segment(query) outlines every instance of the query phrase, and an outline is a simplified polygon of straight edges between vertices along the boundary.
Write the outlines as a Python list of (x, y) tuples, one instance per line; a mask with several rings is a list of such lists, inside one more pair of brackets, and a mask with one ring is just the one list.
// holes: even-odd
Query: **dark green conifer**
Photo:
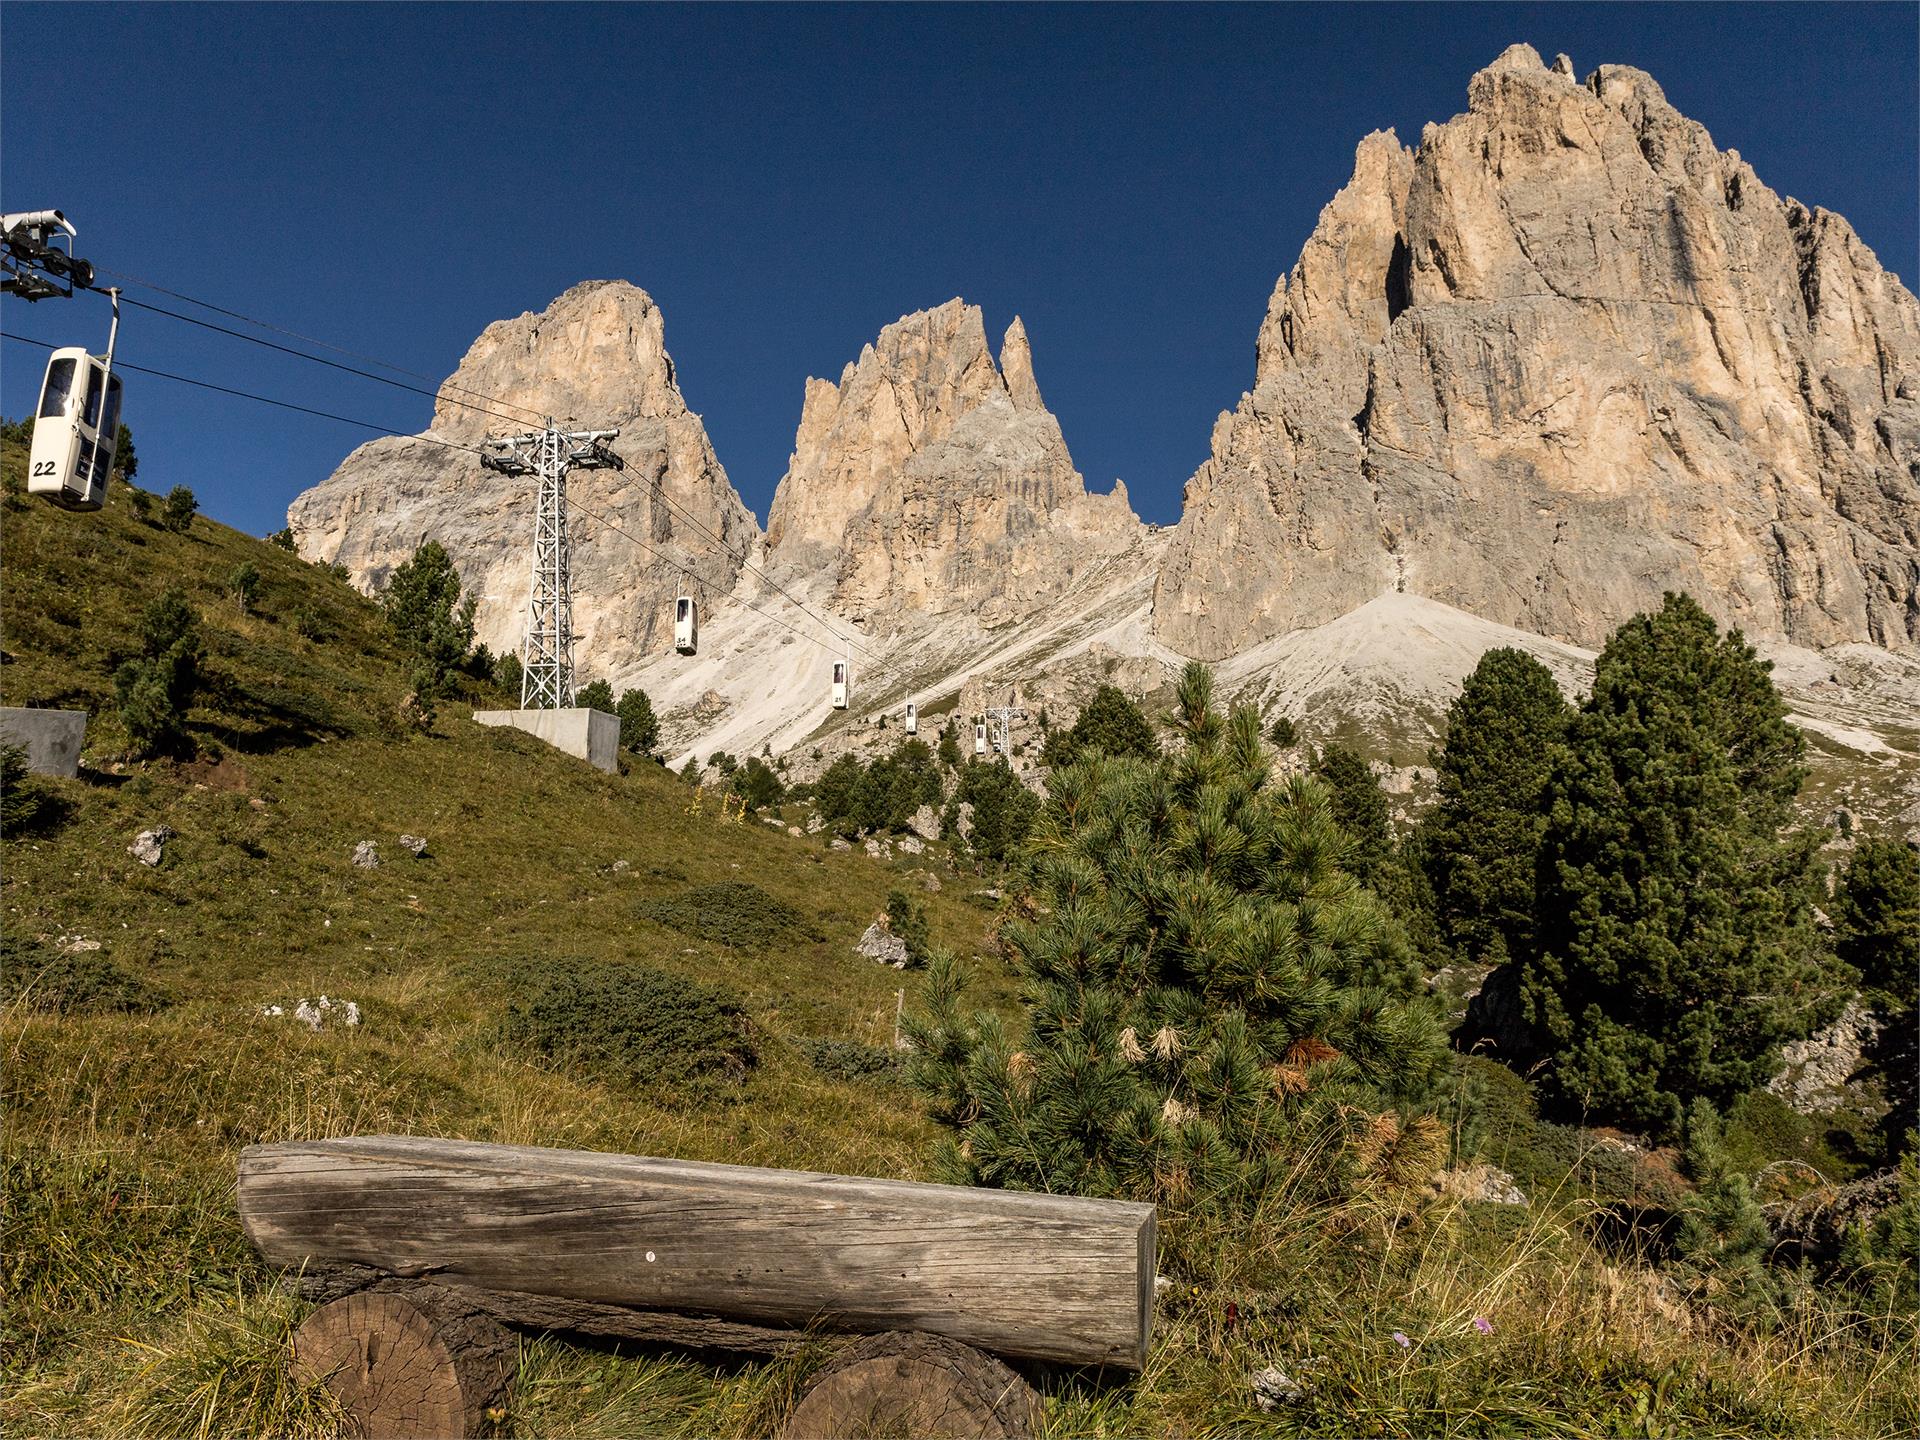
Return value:
[(1057, 768), (1094, 753), (1151, 758), (1159, 754), (1159, 744), (1150, 723), (1139, 707), (1117, 686), (1102, 684), (1068, 730), (1049, 731), (1040, 757), (1043, 763)]
[(1437, 762), (1436, 801), (1420, 826), (1416, 850), (1429, 887), (1437, 937), (1463, 960), (1497, 965), (1526, 950), (1531, 941), (1536, 861), (1545, 820), (1545, 794), (1552, 754), (1572, 713), (1547, 668), (1522, 651), (1502, 648), (1485, 653), (1449, 709), (1444, 746)]
[(1890, 1158), (1912, 1148), (1920, 1121), (1920, 849), (1896, 838), (1867, 836), (1860, 842), (1845, 871), (1833, 905), (1835, 948), (1840, 959), (1858, 974), (1864, 997), (1882, 1025), (1869, 1053), (1890, 1108), (1880, 1128)]
[(1356, 753), (1343, 746), (1332, 744), (1315, 756), (1311, 772), (1327, 786), (1334, 818), (1353, 844), (1347, 867), (1363, 882), (1374, 883), (1380, 870), (1392, 860), (1394, 849), (1388, 802), (1369, 764)]
[(1699, 1096), (1723, 1107), (1776, 1072), (1782, 1042), (1807, 1034), (1837, 1008), (1841, 989), (1825, 971), (1811, 913), (1814, 835), (1787, 831), (1805, 747), (1762, 663), (1737, 631), (1721, 635), (1710, 617), (1688, 597), (1669, 595), (1660, 611), (1624, 623), (1598, 657), (1594, 686), (1555, 755), (1538, 875), (1537, 938), (1522, 967), (1521, 997), (1541, 1051), (1553, 1058), (1544, 1080), (1566, 1104), (1659, 1133), (1677, 1132), (1686, 1102)]
[(968, 1183), (1073, 1193), (1138, 1195), (1181, 1204), (1243, 1203), (1297, 1162), (1303, 1126), (1339, 1115), (1357, 1133), (1348, 1153), (1382, 1176), (1430, 1175), (1445, 1135), (1430, 1119), (1403, 1120), (1390, 1107), (1425, 1095), (1443, 1058), (1438, 1027), (1392, 917), (1338, 862), (1348, 849), (1319, 782), (1271, 778), (1255, 711), (1216, 712), (1207, 669), (1194, 663), (1183, 676), (1173, 723), (1178, 752), (1151, 760), (1097, 756), (1056, 773), (1029, 848), (1035, 901), (1003, 934), (1025, 984), (1027, 1020), (1014, 1029), (990, 1015), (962, 1016), (958, 966), (943, 956), (930, 967), (927, 1009), (909, 1019), (912, 1076), (952, 1135), (946, 1173)]

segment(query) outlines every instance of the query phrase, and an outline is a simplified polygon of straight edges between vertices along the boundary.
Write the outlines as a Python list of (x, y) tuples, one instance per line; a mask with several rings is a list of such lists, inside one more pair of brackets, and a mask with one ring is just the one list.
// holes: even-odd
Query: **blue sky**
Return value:
[[(1026, 319), (1041, 388), (1094, 488), (1124, 476), (1144, 517), (1172, 522), (1216, 416), (1248, 387), (1262, 309), (1369, 130), (1393, 125), (1404, 141), (1464, 108), (1467, 78), (1515, 39), (1571, 55), (1581, 76), (1602, 62), (1638, 64), (1776, 190), (1839, 211), (1908, 283), (1920, 269), (1920, 29), (1915, 5), (1070, 7), (47, 6), (9, 2), (0, 15), (0, 168), (6, 209), (61, 206), (81, 229), (80, 252), (102, 265), (433, 375), (444, 376), (487, 322), (534, 308), (582, 278), (632, 279), (660, 302), (682, 387), (744, 499), (763, 516), (789, 452), (807, 374), (833, 377), (887, 321), (958, 295), (983, 306), (994, 340), (1016, 312)], [(211, 515), (258, 533), (280, 526), (287, 502), (366, 436), (349, 428), (130, 375), (126, 402), (148, 488), (191, 484)], [(431, 402), (138, 312), (123, 320), (122, 358), (413, 431), (425, 425)], [(105, 344), (105, 303), (86, 298), (4, 306), (5, 329), (64, 343)], [(0, 346), (0, 409), (28, 409), (43, 354)]]

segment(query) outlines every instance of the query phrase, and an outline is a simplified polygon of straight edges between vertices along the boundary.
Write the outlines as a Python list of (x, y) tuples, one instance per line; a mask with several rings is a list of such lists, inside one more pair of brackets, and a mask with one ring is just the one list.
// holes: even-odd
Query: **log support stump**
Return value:
[(330, 1301), (313, 1312), (293, 1335), (292, 1377), (302, 1385), (324, 1385), (341, 1402), (353, 1433), (371, 1440), (462, 1440), (496, 1433), (504, 1420), (516, 1353), (515, 1342), (495, 1319), (424, 1283), (404, 1290), (363, 1291)]
[(1029, 1440), (1040, 1431), (1040, 1398), (1024, 1380), (999, 1359), (959, 1341), (918, 1332), (896, 1331), (869, 1337), (849, 1347), (813, 1381), (783, 1430), (781, 1440), (876, 1440), (880, 1437), (912, 1436), (919, 1440)]

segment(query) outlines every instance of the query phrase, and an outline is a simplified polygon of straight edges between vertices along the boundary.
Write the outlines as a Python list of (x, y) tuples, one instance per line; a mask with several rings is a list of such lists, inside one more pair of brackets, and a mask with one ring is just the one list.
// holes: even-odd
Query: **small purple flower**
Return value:
[(1400, 1331), (1396, 1330), (1392, 1334), (1391, 1338), (1402, 1350), (1410, 1348), (1411, 1343), (1409, 1337)]
[(1492, 1322), (1484, 1316), (1474, 1316), (1472, 1322), (1473, 1328), (1481, 1334), (1486, 1335), (1492, 1334), (1494, 1328)]

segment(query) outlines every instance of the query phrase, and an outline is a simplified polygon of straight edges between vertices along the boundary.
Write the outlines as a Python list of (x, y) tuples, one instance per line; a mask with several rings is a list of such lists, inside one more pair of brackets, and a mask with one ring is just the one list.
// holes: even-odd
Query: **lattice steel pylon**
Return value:
[(624, 462), (604, 443), (618, 436), (619, 430), (561, 431), (550, 418), (544, 430), (516, 436), (489, 438), (481, 465), (510, 476), (537, 474), (531, 591), (522, 665), (522, 708), (559, 709), (573, 706), (572, 607), (566, 477), (570, 469), (624, 468)]

